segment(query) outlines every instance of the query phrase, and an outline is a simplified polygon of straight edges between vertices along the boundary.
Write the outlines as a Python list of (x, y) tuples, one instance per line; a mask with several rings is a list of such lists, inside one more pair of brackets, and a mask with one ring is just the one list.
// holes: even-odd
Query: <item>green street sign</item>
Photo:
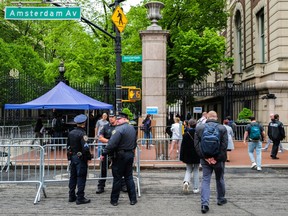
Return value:
[(81, 19), (81, 8), (79, 7), (5, 7), (5, 16), (4, 18), (8, 20), (77, 20)]
[(142, 62), (142, 55), (134, 55), (132, 56), (122, 56), (122, 62)]

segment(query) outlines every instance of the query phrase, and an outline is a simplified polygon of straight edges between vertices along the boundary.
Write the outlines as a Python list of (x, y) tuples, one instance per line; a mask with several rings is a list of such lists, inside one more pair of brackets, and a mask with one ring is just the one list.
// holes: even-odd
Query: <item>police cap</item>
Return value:
[(110, 110), (109, 113), (109, 117), (114, 117), (115, 115), (115, 114), (113, 110)]
[(128, 115), (126, 113), (120, 112), (119, 111), (119, 115), (118, 113), (117, 119), (124, 118), (128, 119)]
[(74, 119), (74, 121), (77, 125), (78, 124), (84, 123), (87, 119), (87, 116), (83, 114), (79, 114), (81, 115), (77, 115)]

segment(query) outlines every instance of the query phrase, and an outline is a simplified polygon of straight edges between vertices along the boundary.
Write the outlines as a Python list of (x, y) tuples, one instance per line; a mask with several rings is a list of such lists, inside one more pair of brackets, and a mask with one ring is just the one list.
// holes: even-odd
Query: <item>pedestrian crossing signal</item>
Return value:
[(128, 100), (136, 100), (134, 101), (138, 100), (141, 100), (141, 89), (139, 88), (129, 88), (128, 91)]

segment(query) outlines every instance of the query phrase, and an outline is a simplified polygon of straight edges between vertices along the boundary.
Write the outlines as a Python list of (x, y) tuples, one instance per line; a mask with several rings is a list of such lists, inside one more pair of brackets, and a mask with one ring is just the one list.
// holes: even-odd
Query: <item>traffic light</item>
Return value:
[(141, 89), (139, 88), (129, 88), (128, 91), (128, 100), (136, 100), (134, 101), (138, 100), (141, 100)]

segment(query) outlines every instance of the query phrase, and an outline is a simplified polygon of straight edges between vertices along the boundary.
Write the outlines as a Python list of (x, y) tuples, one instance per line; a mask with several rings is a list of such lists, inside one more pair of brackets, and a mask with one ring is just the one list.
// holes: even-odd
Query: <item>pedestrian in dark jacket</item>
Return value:
[[(201, 159), (200, 160), (201, 165), (203, 174), (202, 174), (201, 197), (201, 213), (205, 213), (209, 211), (210, 187), (210, 183), (213, 170), (214, 170), (216, 179), (217, 199), (217, 204), (222, 205), (227, 203), (227, 199), (225, 197), (224, 167), (227, 158), (226, 154), (228, 142), (228, 137), (226, 128), (216, 121), (218, 120), (217, 113), (214, 111), (210, 111), (207, 115), (207, 120), (205, 124), (197, 126), (195, 133), (194, 142), (195, 148), (197, 152)], [(219, 130), (220, 151), (217, 155), (211, 158), (206, 158), (201, 152), (200, 148), (202, 135), (204, 131), (206, 125), (213, 125), (216, 124)]]
[(197, 153), (194, 146), (194, 139), (195, 129), (197, 122), (195, 119), (190, 119), (188, 122), (187, 127), (187, 131), (184, 133), (180, 151), (180, 160), (185, 163), (186, 163), (186, 169), (185, 176), (183, 182), (183, 190), (184, 194), (189, 192), (189, 188), (191, 177), (192, 171), (193, 173), (193, 193), (198, 193), (199, 191), (199, 170), (200, 158)]
[(271, 151), (271, 155), (270, 155), (272, 159), (279, 159), (277, 156), (279, 146), (281, 139), (282, 141), (285, 137), (285, 132), (284, 128), (283, 123), (279, 121), (279, 115), (275, 113), (274, 118), (269, 124), (268, 127), (268, 132), (269, 140), (270, 138), (273, 142), (272, 150)]

